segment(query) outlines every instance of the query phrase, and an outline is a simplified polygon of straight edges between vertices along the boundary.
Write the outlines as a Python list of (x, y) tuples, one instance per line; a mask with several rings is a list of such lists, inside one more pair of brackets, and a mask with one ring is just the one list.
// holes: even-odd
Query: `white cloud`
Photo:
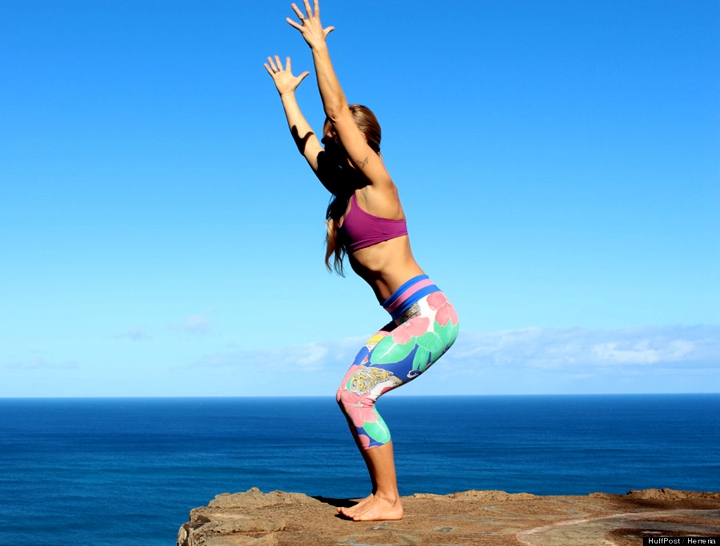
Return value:
[(660, 362), (679, 362), (692, 355), (695, 350), (695, 344), (684, 340), (676, 340), (655, 348), (651, 347), (651, 340), (645, 339), (623, 346), (620, 342), (607, 342), (596, 345), (591, 350), (602, 360), (620, 364), (654, 364)]
[(204, 367), (248, 367), (268, 369), (275, 371), (298, 372), (316, 372), (329, 367), (336, 370), (339, 363), (349, 366), (352, 360), (369, 336), (362, 336), (324, 342), (312, 342), (300, 345), (294, 345), (278, 348), (250, 351), (239, 349), (210, 355), (199, 360), (194, 365)]
[(136, 327), (116, 336), (122, 338), (127, 338), (131, 339), (135, 341), (139, 341), (151, 338), (150, 334), (144, 329), (139, 327)]
[[(580, 377), (588, 377), (596, 370), (605, 368), (691, 365), (720, 368), (720, 327), (712, 326), (685, 327), (681, 326), (647, 327), (618, 330), (567, 328), (527, 328), (486, 333), (462, 332), (454, 347), (443, 357), (443, 361), (452, 361), (454, 373), (463, 373), (480, 368), (534, 368), (565, 371)], [(368, 337), (365, 336), (252, 351), (236, 349), (210, 355), (195, 363), (199, 367), (239, 367), (248, 366), (290, 371), (317, 371), (328, 368), (338, 370), (338, 364), (349, 364)]]
[(590, 368), (614, 366), (670, 366), (684, 363), (720, 368), (720, 326), (666, 326), (662, 327), (646, 327), (617, 330), (566, 328), (529, 328), (488, 333), (462, 333), (456, 347), (451, 352), (453, 359), (467, 365), (494, 366), (513, 366), (584, 371)]
[(6, 368), (13, 369), (36, 370), (66, 370), (79, 368), (76, 361), (67, 361), (59, 363), (54, 363), (46, 361), (43, 357), (33, 357), (26, 360), (13, 362), (7, 365)]
[[(454, 347), (435, 365), (427, 377), (400, 391), (403, 395), (474, 394), (524, 394), (662, 392), (717, 392), (720, 378), (720, 326), (665, 326), (613, 330), (570, 328), (528, 328), (485, 333), (462, 331)], [(226, 350), (198, 359), (191, 367), (193, 375), (202, 369), (202, 382), (221, 381), (224, 387), (229, 384), (236, 385), (236, 390), (253, 394), (292, 395), (325, 395), (331, 393), (368, 337), (358, 337), (249, 351), (231, 346)]]
[(203, 334), (209, 331), (211, 323), (211, 311), (205, 311), (201, 313), (190, 315), (181, 323), (173, 327), (176, 329), (193, 334)]

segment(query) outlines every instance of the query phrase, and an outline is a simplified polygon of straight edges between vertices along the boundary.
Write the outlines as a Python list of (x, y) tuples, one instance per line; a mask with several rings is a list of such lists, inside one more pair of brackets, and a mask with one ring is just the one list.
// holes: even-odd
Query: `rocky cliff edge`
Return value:
[(563, 545), (576, 546), (639, 546), (643, 537), (671, 536), (720, 537), (720, 493), (687, 492), (668, 489), (632, 490), (625, 495), (595, 493), (585, 496), (537, 496), (525, 493), (511, 494), (500, 491), (467, 491), (447, 495), (417, 494), (402, 498), (405, 514), (404, 520), (389, 522), (354, 522), (337, 517), (337, 507), (353, 505), (353, 501), (277, 491), (265, 494), (254, 488), (244, 493), (218, 495), (208, 506), (192, 509), (189, 522), (179, 529), (177, 546), (310, 546), (339, 545), (358, 546), (425, 545), (429, 546), (512, 545), (539, 546)]

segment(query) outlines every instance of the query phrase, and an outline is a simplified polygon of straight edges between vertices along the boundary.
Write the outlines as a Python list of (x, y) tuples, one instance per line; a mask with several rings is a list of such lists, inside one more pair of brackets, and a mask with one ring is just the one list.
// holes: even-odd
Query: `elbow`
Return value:
[(337, 121), (347, 116), (352, 116), (351, 112), (348, 105), (346, 101), (338, 101), (328, 104), (324, 104), (324, 110), (327, 118), (334, 126)]

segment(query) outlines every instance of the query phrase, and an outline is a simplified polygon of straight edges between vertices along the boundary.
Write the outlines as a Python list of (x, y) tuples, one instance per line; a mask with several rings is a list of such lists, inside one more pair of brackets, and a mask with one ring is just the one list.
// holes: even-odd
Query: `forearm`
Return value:
[(347, 109), (348, 104), (332, 64), (327, 46), (323, 44), (324, 45), (312, 48), (313, 59), (315, 67), (318, 85), (326, 116), (333, 122), (337, 120), (340, 114)]
[(312, 129), (301, 111), (294, 92), (290, 92), (281, 95), (281, 100), (283, 108), (289, 128), (293, 136), (298, 135), (302, 137), (306, 136), (308, 133), (312, 133)]
[(294, 92), (281, 94), (281, 100), (289, 129), (298, 149), (300, 153), (304, 155), (313, 168), (316, 168), (317, 158), (317, 152), (314, 148), (318, 147), (317, 141), (317, 137), (301, 111)]

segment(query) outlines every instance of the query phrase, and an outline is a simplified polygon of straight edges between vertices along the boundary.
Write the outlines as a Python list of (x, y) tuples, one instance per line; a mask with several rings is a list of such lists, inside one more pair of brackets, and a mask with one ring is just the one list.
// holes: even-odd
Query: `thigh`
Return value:
[(369, 352), (367, 365), (387, 369), (406, 382), (421, 374), (441, 357), (452, 345), (457, 337), (459, 329), (458, 319), (454, 309), (442, 292), (436, 292), (422, 298), (414, 304), (409, 317), (398, 319), (401, 323), (381, 338)]
[(346, 390), (359, 395), (368, 395), (375, 399), (382, 394), (406, 383), (423, 373), (446, 352), (455, 341), (459, 329), (457, 315), (452, 306), (442, 292), (436, 292), (424, 297), (414, 304), (411, 315), (399, 319), (400, 324), (390, 322), (372, 336), (359, 351), (340, 385), (340, 390)]

